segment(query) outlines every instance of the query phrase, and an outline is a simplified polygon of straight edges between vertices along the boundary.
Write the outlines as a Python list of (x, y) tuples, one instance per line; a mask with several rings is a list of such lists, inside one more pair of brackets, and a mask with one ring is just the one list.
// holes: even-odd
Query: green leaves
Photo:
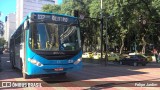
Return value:
[(42, 7), (42, 11), (46, 12), (55, 13), (61, 13), (60, 9), (61, 11), (61, 7), (59, 5), (55, 5), (47, 4), (48, 5), (45, 5)]
[[(104, 22), (103, 23), (104, 26), (103, 31), (107, 30), (106, 29), (106, 23), (108, 27), (109, 46), (113, 46), (112, 43), (113, 43), (123, 48), (121, 45), (129, 49), (133, 47), (131, 47), (135, 42), (140, 46), (136, 46), (141, 48), (140, 43), (147, 42), (146, 46), (150, 44), (154, 44), (155, 47), (159, 47), (160, 39), (160, 30), (159, 32), (160, 24), (160, 0), (103, 0), (103, 11), (102, 9)], [(80, 14), (86, 15), (84, 16), (86, 17), (90, 17), (90, 19), (89, 18), (85, 18), (85, 20), (80, 20), (81, 24), (82, 32), (86, 35), (82, 35), (84, 41), (81, 42), (88, 42), (94, 44), (94, 43), (98, 45), (97, 43), (99, 39), (98, 39), (100, 35), (100, 21), (97, 19), (100, 19), (101, 7), (100, 9), (101, 4), (101, 0), (63, 0), (63, 3), (60, 5), (45, 5), (42, 10), (46, 12), (51, 12), (63, 14), (72, 15), (74, 10), (78, 10)], [(115, 16), (107, 20), (107, 18), (112, 15)], [(141, 21), (139, 23), (139, 17), (142, 15)], [(144, 19), (147, 23), (143, 24)], [(105, 33), (103, 36), (104, 38), (105, 39)], [(91, 19), (92, 18), (98, 18), (96, 19)], [(156, 41), (153, 40), (155, 37)], [(149, 38), (151, 36), (152, 40)], [(105, 40), (104, 41), (103, 45), (104, 43), (105, 45)], [(143, 37), (143, 42), (142, 40)]]
[(5, 38), (0, 38), (0, 47), (1, 47), (7, 42), (3, 39)]

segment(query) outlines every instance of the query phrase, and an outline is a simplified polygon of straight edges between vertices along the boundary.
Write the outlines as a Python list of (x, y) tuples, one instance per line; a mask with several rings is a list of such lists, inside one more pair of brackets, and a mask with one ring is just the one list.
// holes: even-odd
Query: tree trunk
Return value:
[(158, 36), (158, 42), (160, 42), (160, 36)]
[(120, 54), (122, 54), (122, 52), (124, 45), (124, 38), (122, 38), (121, 41), (122, 44), (120, 50)]
[(142, 50), (142, 54), (146, 54), (145, 53), (146, 42), (145, 39), (145, 35), (143, 35), (142, 40), (142, 46), (143, 44)]

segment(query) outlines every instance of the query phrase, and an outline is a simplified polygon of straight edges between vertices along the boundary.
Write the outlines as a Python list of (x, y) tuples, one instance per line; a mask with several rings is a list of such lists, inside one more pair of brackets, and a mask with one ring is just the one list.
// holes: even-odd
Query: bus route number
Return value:
[(45, 15), (38, 15), (38, 19), (45, 19)]

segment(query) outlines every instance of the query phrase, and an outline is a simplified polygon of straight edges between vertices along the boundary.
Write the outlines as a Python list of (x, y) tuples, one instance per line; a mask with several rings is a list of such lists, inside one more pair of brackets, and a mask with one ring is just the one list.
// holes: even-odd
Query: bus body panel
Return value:
[[(26, 58), (27, 70), (26, 74), (30, 75), (45, 74), (61, 73), (64, 72), (77, 71), (81, 69), (82, 67), (82, 61), (79, 63), (75, 65), (76, 64), (72, 64), (76, 61), (80, 58), (81, 58), (82, 54), (82, 51), (81, 51), (76, 55), (74, 57), (70, 59), (58, 60), (48, 60), (35, 53), (29, 48), (28, 43), (27, 46), (28, 47), (26, 53)], [(42, 64), (44, 65), (40, 67), (35, 65), (28, 61), (28, 59), (33, 59), (41, 63)], [(53, 70), (57, 68), (62, 68), (65, 70), (61, 71), (55, 71)], [(73, 61), (70, 61), (71, 60)]]
[[(26, 53), (25, 51), (26, 56), (25, 61), (26, 59), (26, 68), (27, 66), (26, 74), (28, 75), (32, 75), (47, 74), (62, 73), (64, 72), (77, 71), (81, 70), (82, 66), (82, 61), (79, 63), (75, 65), (76, 64), (72, 64), (80, 58), (82, 57), (82, 50), (76, 55), (69, 59), (59, 60), (48, 60), (35, 53), (30, 49), (29, 44), (29, 30), (27, 30), (26, 33), (27, 33), (26, 42)], [(44, 65), (41, 67), (35, 65), (28, 61), (28, 59), (33, 59), (41, 63), (42, 64)], [(57, 68), (62, 68), (65, 70), (61, 71), (55, 71), (53, 70)], [(73, 62), (71, 63), (68, 61), (72, 60)]]
[[(48, 74), (61, 73), (73, 71), (77, 71), (81, 70), (82, 66), (82, 50), (81, 50), (76, 54), (72, 57), (68, 59), (55, 59), (49, 60), (43, 57), (32, 50), (29, 44), (30, 43), (29, 38), (30, 38), (29, 33), (30, 35), (30, 31), (29, 29), (24, 31), (24, 41), (21, 46), (21, 44), (20, 44), (17, 46), (14, 44), (15, 47), (10, 50), (14, 50), (15, 53), (10, 56), (15, 56), (10, 58), (14, 58), (12, 62), (15, 62), (15, 67), (22, 69), (22, 65), (24, 65), (23, 68), (23, 72), (24, 72), (28, 75), (33, 75)], [(12, 36), (13, 43), (15, 43), (14, 39), (15, 41), (16, 34)], [(64, 16), (67, 17), (77, 19), (74, 17)], [(25, 21), (26, 20), (24, 20), (21, 26), (22, 26)], [(32, 13), (28, 16), (30, 17)], [(46, 13), (41, 13), (44, 14)], [(59, 70), (62, 69), (64, 70)], [(63, 16), (62, 14), (61, 16)], [(79, 31), (78, 33), (80, 33)], [(78, 64), (77, 62), (78, 60)], [(40, 67), (39, 65), (40, 63)]]
[(17, 45), (15, 45), (15, 52), (16, 50), (15, 55), (15, 67), (19, 69), (21, 69), (21, 59), (19, 58), (20, 56), (20, 47)]

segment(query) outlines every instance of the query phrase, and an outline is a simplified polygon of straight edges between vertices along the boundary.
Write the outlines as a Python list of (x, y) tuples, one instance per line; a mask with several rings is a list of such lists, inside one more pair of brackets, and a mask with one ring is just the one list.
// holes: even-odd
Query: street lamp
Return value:
[(109, 21), (107, 20), (113, 17), (113, 15), (111, 15), (107, 17), (106, 20), (106, 53), (105, 57), (106, 55), (105, 59), (106, 57), (105, 63), (105, 67), (107, 65), (108, 61), (108, 54), (107, 56), (108, 50), (108, 26), (107, 28), (108, 24), (107, 22)]
[(103, 55), (102, 50), (103, 45), (102, 47), (103, 37), (103, 0), (101, 0), (101, 60), (102, 62), (102, 57), (103, 56), (102, 53)]

